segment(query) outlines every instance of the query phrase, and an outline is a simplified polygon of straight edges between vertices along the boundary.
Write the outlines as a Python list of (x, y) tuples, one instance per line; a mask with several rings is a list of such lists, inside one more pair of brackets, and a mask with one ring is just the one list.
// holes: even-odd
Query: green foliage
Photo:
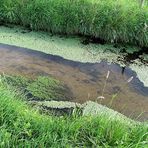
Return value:
[(5, 75), (1, 76), (2, 81), (7, 83), (9, 85), (14, 87), (20, 91), (21, 91), (25, 92), (27, 87), (31, 82), (32, 84), (32, 80), (30, 80), (22, 76), (14, 76)]
[(66, 88), (57, 80), (53, 78), (49, 77), (43, 77), (41, 76), (35, 79), (31, 79), (20, 76), (13, 76), (6, 75), (2, 76), (2, 81), (7, 83), (8, 85), (13, 87), (20, 91), (21, 93), (25, 93), (27, 95), (33, 99), (46, 100), (65, 100), (68, 92), (67, 89), (69, 88)]
[(7, 23), (12, 23), (21, 25), (29, 28), (33, 30), (43, 30), (54, 33), (69, 34), (77, 34), (93, 36), (100, 38), (108, 42), (117, 42), (133, 44), (143, 46), (148, 46), (148, 11), (147, 0), (145, 6), (141, 8), (139, 2), (136, 0), (117, 0), (119, 1), (111, 0), (1, 0), (0, 11), (0, 22)]
[(99, 116), (95, 117), (87, 116), (71, 116), (57, 117), (42, 115), (36, 110), (30, 107), (23, 101), (24, 97), (17, 94), (12, 90), (7, 88), (4, 83), (0, 82), (0, 143), (0, 148), (13, 147), (55, 147), (100, 147), (134, 147), (132, 148), (139, 147), (146, 147), (147, 137), (148, 128), (146, 124), (142, 123), (135, 123), (132, 125), (128, 124), (125, 119), (125, 123), (120, 123), (120, 120), (115, 118), (112, 119), (107, 116)]
[(27, 86), (27, 90), (34, 96), (39, 98), (43, 100), (60, 100), (64, 99), (64, 91), (66, 94), (66, 89), (61, 85), (59, 81), (54, 79), (50, 77), (41, 77), (41, 76), (37, 78), (34, 82)]

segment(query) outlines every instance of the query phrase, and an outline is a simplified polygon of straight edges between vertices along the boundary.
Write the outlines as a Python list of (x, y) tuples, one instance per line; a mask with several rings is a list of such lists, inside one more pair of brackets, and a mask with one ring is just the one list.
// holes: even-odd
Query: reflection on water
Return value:
[[(110, 71), (110, 75), (107, 81), (106, 87), (104, 93), (105, 99), (98, 101), (132, 118), (135, 118), (143, 112), (144, 112), (139, 118), (139, 120), (143, 120), (148, 119), (148, 87), (144, 87), (143, 83), (136, 77), (136, 73), (127, 67), (121, 67), (117, 64), (109, 64), (103, 60), (101, 63), (83, 63), (66, 60), (61, 57), (47, 54), (41, 52), (29, 50), (24, 48), (0, 44), (0, 73), (3, 73), (15, 75), (21, 75), (33, 78), (37, 76), (48, 76), (48, 75), (52, 76), (66, 84), (72, 92), (74, 94), (73, 101), (76, 102), (82, 103), (88, 100), (96, 100), (96, 98), (102, 94), (107, 72)], [(132, 76), (135, 78), (129, 83), (126, 82)], [(111, 103), (112, 99), (115, 94), (118, 94), (114, 99), (112, 105)]]

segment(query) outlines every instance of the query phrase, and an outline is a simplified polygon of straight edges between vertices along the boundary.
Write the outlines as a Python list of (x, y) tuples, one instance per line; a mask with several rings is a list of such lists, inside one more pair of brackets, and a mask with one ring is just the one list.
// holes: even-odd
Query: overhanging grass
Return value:
[(111, 120), (106, 116), (90, 117), (92, 116), (86, 117), (81, 117), (76, 115), (76, 114), (71, 117), (58, 117), (42, 115), (36, 110), (31, 108), (24, 102), (22, 100), (25, 96), (19, 96), (13, 89), (6, 85), (0, 82), (0, 139), (0, 147), (33, 147), (76, 147), (74, 146), (81, 147), (94, 147), (98, 146), (109, 147), (109, 146), (114, 147), (142, 147), (146, 146), (147, 134), (148, 130), (147, 125), (143, 124), (136, 124), (136, 123), (132, 125), (125, 121), (125, 123), (120, 123), (120, 121), (115, 119)]
[(97, 37), (109, 42), (120, 42), (133, 44), (143, 46), (148, 46), (148, 31), (147, 27), (148, 23), (148, 8), (146, 4), (142, 9), (137, 1), (138, 0), (117, 0), (119, 1), (111, 0), (72, 0), (74, 1), (68, 0), (30, 0), (1, 0), (0, 11), (0, 21), (2, 24), (9, 23), (18, 24), (29, 28), (33, 30), (43, 30), (54, 33), (69, 34), (78, 34), (92, 36)]

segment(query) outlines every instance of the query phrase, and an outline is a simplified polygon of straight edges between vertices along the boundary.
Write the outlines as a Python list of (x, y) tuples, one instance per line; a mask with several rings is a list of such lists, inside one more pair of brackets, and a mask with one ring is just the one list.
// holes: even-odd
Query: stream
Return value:
[[(39, 76), (51, 76), (59, 80), (65, 84), (69, 88), (71, 93), (73, 97), (70, 101), (74, 102), (83, 103), (89, 100), (96, 101), (113, 109), (131, 118), (136, 119), (143, 121), (148, 119), (148, 87), (145, 87), (144, 85), (137, 76), (136, 72), (132, 71), (129, 67), (122, 67), (118, 64), (111, 63), (111, 65), (105, 61), (98, 63), (84, 63), (67, 60), (59, 56), (47, 54), (45, 53), (28, 49), (19, 47), (2, 44), (0, 44), (0, 73), (3, 74), (3, 73), (11, 75), (20, 75), (32, 78)], [(127, 83), (128, 79), (134, 77), (130, 83)], [(106, 76), (109, 70), (110, 74), (106, 81)], [(104, 99), (97, 98), (102, 95), (102, 91)], [(103, 89), (105, 84), (106, 83), (106, 86), (103, 93)], [(116, 98), (112, 97), (116, 95)]]

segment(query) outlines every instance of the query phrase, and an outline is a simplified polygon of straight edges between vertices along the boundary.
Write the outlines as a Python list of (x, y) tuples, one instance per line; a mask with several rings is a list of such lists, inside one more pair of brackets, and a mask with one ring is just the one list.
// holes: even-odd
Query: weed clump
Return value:
[(2, 77), (2, 81), (18, 90), (19, 92), (24, 93), (25, 93), (28, 99), (39, 100), (43, 101), (44, 100), (67, 100), (71, 98), (70, 93), (70, 92), (66, 86), (65, 86), (59, 81), (51, 77), (44, 77), (40, 76), (34, 79), (32, 79), (20, 76), (13, 76), (5, 75), (3, 76)]
[(65, 97), (66, 91), (67, 93), (66, 88), (63, 88), (65, 87), (61, 85), (60, 81), (57, 80), (50, 77), (40, 77), (42, 76), (39, 77), (33, 82), (29, 85), (27, 86), (27, 90), (34, 96), (40, 98), (42, 100), (61, 100), (66, 99)]

